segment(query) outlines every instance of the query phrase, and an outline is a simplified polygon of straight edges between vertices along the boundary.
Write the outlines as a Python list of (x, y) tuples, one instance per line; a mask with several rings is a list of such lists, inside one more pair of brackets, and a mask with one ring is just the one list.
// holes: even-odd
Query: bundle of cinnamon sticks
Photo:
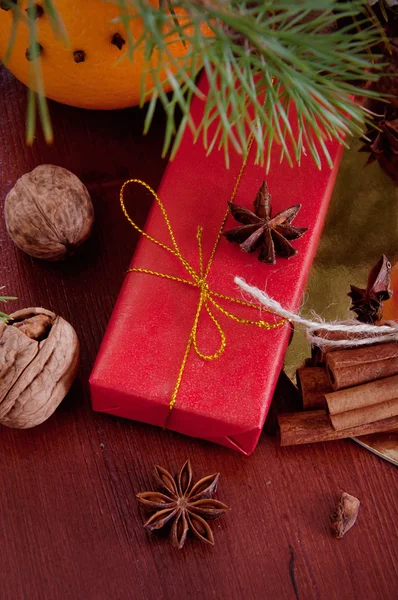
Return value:
[[(284, 414), (278, 416), (282, 446), (286, 446), (353, 437), (381, 432), (398, 430), (398, 342), (377, 343), (377, 337), (371, 345), (338, 348), (321, 344), (312, 348), (312, 356), (297, 372), (297, 384), (302, 396), (303, 412)], [(319, 330), (319, 339), (352, 340), (359, 339), (360, 335), (348, 338), (337, 332), (326, 332)], [(384, 255), (371, 272), (369, 277), (368, 288), (372, 285), (374, 290), (376, 280), (375, 271), (379, 271), (388, 264)], [(388, 289), (389, 273), (384, 274), (385, 288)], [(381, 301), (377, 316), (380, 317)], [(369, 290), (363, 304), (368, 300)]]
[(345, 438), (398, 429), (398, 343), (387, 343), (357, 348), (331, 351), (326, 353), (325, 363), (301, 367), (297, 372), (297, 383), (302, 395), (304, 412), (279, 415), (281, 442), (283, 446)]

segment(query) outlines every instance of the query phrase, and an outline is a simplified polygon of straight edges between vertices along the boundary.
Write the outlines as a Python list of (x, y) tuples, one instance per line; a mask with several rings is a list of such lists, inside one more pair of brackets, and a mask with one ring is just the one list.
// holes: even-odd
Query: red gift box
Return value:
[[(190, 347), (183, 370), (182, 365), (201, 296), (200, 287), (143, 272), (131, 272), (126, 277), (101, 347), (90, 381), (93, 409), (99, 411), (160, 426), (186, 434), (215, 442), (247, 454), (254, 450), (264, 424), (281, 367), (291, 331), (288, 325), (269, 330), (236, 321), (208, 303), (226, 338), (224, 352), (215, 360), (204, 360)], [(272, 198), (273, 214), (300, 202), (303, 206), (293, 224), (309, 227), (308, 233), (294, 243), (300, 254), (288, 260), (279, 258), (276, 265), (265, 265), (257, 261), (256, 254), (247, 254), (224, 238), (220, 238), (206, 282), (213, 292), (243, 300), (241, 292), (234, 283), (234, 276), (239, 275), (252, 284), (263, 288), (286, 308), (297, 310), (319, 239), (341, 156), (341, 146), (333, 142), (327, 146), (335, 167), (331, 170), (327, 165), (318, 171), (310, 157), (304, 156), (300, 167), (291, 168), (286, 162), (279, 163), (280, 147), (274, 145), (271, 170), (266, 178)], [(191, 133), (186, 132), (176, 157), (168, 166), (158, 193), (167, 213), (172, 230), (182, 255), (199, 275), (198, 226), (203, 226), (202, 242), (204, 266), (208, 262), (242, 164), (241, 156), (232, 153), (230, 167), (226, 170), (223, 152), (213, 152), (208, 158), (201, 143), (193, 144)], [(180, 259), (147, 238), (142, 237), (130, 267), (158, 272), (180, 279), (193, 281)], [(249, 157), (235, 199), (235, 203), (251, 208), (255, 196), (264, 178), (264, 168), (253, 164)], [(220, 345), (220, 332), (203, 305), (197, 327), (197, 346), (202, 354), (214, 354)], [(170, 248), (172, 242), (162, 212), (155, 201), (144, 231)], [(245, 307), (213, 296), (220, 306), (241, 319), (262, 320), (274, 323), (280, 319), (259, 309)], [(203, 101), (195, 99), (191, 110), (195, 122), (199, 122), (203, 112)], [(180, 374), (181, 380), (172, 410), (170, 404)], [(237, 224), (229, 215), (225, 229)], [(139, 196), (144, 191), (138, 186), (132, 190)]]

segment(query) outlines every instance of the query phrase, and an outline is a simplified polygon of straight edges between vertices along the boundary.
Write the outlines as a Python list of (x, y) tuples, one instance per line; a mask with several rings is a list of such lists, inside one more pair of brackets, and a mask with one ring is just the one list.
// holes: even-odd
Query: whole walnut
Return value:
[(79, 342), (75, 331), (69, 323), (52, 312), (41, 308), (27, 308), (11, 314), (9, 324), (0, 321), (0, 423), (13, 428), (30, 428), (40, 424), (52, 415), (69, 390), (77, 373), (79, 361)]
[(76, 250), (90, 235), (94, 219), (94, 210), (88, 191), (81, 181), (71, 172), (61, 167), (52, 165), (41, 165), (19, 179), (6, 197), (4, 211), (7, 229), (10, 236), (17, 246), (28, 254), (36, 258), (54, 261), (63, 259), (74, 254)]

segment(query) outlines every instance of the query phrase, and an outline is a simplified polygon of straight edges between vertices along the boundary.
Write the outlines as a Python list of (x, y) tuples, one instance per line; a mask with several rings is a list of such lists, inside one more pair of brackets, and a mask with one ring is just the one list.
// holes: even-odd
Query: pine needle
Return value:
[[(347, 135), (361, 133), (371, 118), (352, 98), (359, 90), (352, 82), (376, 81), (383, 67), (371, 49), (386, 37), (377, 19), (369, 16), (366, 0), (201, 0), (160, 0), (159, 5), (143, 0), (101, 0), (114, 3), (119, 11), (118, 21), (125, 27), (127, 40), (125, 56), (133, 60), (136, 50), (144, 51), (148, 67), (142, 78), (141, 105), (149, 101), (144, 127), (146, 132), (150, 128), (157, 103), (162, 105), (166, 115), (166, 128), (163, 153), (175, 154), (186, 128), (191, 130), (195, 139), (200, 140), (208, 153), (217, 148), (223, 149), (227, 165), (231, 148), (243, 155), (247, 155), (250, 137), (255, 136), (255, 161), (270, 167), (270, 156), (275, 142), (281, 147), (281, 159), (299, 163), (304, 152), (310, 153), (319, 168), (324, 160), (331, 164), (324, 139), (336, 139), (343, 144)], [(32, 143), (35, 135), (37, 109), (47, 142), (53, 139), (41, 68), (41, 57), (37, 56), (31, 66), (31, 85), (37, 91), (29, 93), (27, 124), (27, 140)], [(211, 85), (205, 101), (203, 122), (195, 125), (190, 116), (190, 105), (193, 98), (203, 96), (196, 84), (196, 76), (202, 67)], [(53, 0), (42, 0), (56, 34), (66, 40), (67, 34)], [(3, 0), (14, 12), (14, 23), (8, 43), (6, 58), (10, 57), (15, 42), (18, 19), (26, 19), (11, 0)], [(31, 48), (35, 48), (39, 40), (34, 19), (28, 19)], [(134, 40), (129, 23), (138, 19), (143, 33)], [(171, 48), (178, 40), (183, 47), (182, 56), (176, 58)], [(375, 97), (375, 92), (361, 87), (359, 94), (364, 97)], [(152, 89), (148, 92), (143, 84), (146, 74), (152, 79)], [(337, 19), (349, 23), (343, 27), (332, 29)], [(168, 95), (164, 91), (165, 76), (172, 89)], [(206, 36), (203, 32), (204, 26), (211, 34)], [(219, 124), (214, 129), (215, 118)]]

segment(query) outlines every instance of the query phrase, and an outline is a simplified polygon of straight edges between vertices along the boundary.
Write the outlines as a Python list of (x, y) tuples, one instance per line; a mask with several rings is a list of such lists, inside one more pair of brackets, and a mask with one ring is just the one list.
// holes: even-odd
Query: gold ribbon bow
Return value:
[[(215, 316), (213, 310), (215, 309), (236, 322), (255, 326), (268, 330), (280, 327), (285, 324), (286, 318), (274, 323), (261, 320), (251, 320), (238, 317), (221, 306), (216, 300), (220, 299), (257, 310), (261, 308), (256, 304), (222, 294), (210, 289), (207, 279), (229, 212), (229, 208), (224, 217), (208, 262), (205, 269), (203, 263), (202, 238), (202, 227), (198, 227), (196, 236), (199, 254), (199, 273), (194, 269), (187, 259), (183, 257), (177, 243), (164, 206), (156, 192), (147, 184), (143, 181), (138, 179), (131, 179), (124, 183), (120, 192), (120, 203), (124, 214), (129, 222), (139, 233), (152, 242), (178, 258), (190, 277), (190, 279), (186, 279), (148, 269), (135, 267), (127, 271), (155, 276), (198, 288), (199, 292), (199, 298), (193, 325), (189, 335), (188, 340), (176, 383), (169, 405), (169, 416), (176, 402), (189, 353), (192, 346), (198, 356), (205, 360), (214, 360), (220, 357), (226, 348), (226, 335), (221, 325)], [(172, 243), (172, 247), (168, 246), (145, 232), (132, 220), (127, 211), (124, 202), (124, 191), (127, 186), (133, 183), (140, 184), (148, 190), (154, 197), (163, 215)], [(200, 315), (204, 308), (218, 331), (220, 338), (220, 342), (218, 350), (212, 354), (205, 354), (198, 348), (197, 332)], [(242, 168), (235, 186), (231, 200), (235, 197), (243, 169)], [(276, 314), (268, 309), (267, 313)]]

